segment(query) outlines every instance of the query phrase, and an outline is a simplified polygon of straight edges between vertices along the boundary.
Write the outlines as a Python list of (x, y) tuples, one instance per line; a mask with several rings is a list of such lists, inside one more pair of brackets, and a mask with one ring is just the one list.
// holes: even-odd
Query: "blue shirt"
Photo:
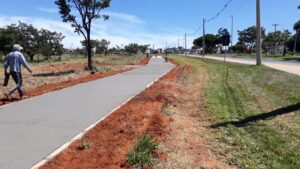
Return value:
[(30, 70), (30, 66), (29, 65), (25, 59), (24, 55), (20, 52), (18, 51), (14, 51), (8, 54), (4, 63), (4, 65), (5, 71), (9, 66), (10, 70), (10, 71), (17, 72), (21, 72), (21, 65), (22, 65), (28, 70)]

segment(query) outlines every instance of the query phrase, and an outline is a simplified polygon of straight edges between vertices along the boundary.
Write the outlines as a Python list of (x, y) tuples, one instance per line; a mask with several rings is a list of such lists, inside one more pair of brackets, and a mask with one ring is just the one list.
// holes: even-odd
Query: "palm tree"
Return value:
[[(295, 23), (293, 28), (296, 32), (294, 46), (294, 53), (296, 53), (297, 43), (298, 37), (300, 30), (300, 19), (299, 21)], [(298, 9), (300, 7), (299, 5)]]

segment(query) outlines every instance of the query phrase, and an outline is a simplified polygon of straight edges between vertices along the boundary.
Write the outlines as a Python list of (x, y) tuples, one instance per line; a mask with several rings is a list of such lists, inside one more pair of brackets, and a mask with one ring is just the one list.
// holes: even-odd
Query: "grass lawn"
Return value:
[[(289, 61), (299, 61), (300, 63), (300, 54), (292, 55), (285, 55), (287, 56), (279, 55), (267, 55), (267, 56), (263, 54), (263, 56), (262, 57), (266, 59), (273, 59)], [(213, 56), (221, 56), (223, 57), (225, 55), (229, 57), (233, 57), (246, 58), (256, 58), (256, 54), (254, 53), (253, 53), (250, 55), (243, 53), (235, 53), (233, 54), (210, 54)]]
[(277, 168), (283, 169), (300, 168), (300, 77), (295, 75), (283, 72), (262, 66), (254, 66), (231, 63), (227, 63), (199, 58), (191, 58), (179, 56), (174, 56), (174, 59), (181, 64), (187, 64), (192, 65), (194, 71), (199, 71), (204, 68), (208, 71), (208, 77), (203, 79), (205, 84), (203, 96), (205, 100), (202, 106), (210, 117), (211, 121), (208, 128), (215, 135), (211, 137), (214, 144), (212, 148), (214, 152), (225, 155), (228, 162), (240, 168), (250, 169), (254, 168), (263, 169), (268, 168), (273, 169)]

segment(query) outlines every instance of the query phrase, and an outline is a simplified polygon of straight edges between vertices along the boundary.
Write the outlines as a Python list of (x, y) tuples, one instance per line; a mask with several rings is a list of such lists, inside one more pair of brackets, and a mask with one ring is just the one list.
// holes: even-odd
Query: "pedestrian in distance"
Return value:
[(169, 61), (167, 56), (165, 56), (165, 62), (168, 62)]
[[(11, 89), (10, 91), (5, 93), (6, 98), (7, 98), (10, 102), (12, 98), (11, 96), (17, 89), (18, 91), (21, 100), (22, 98), (23, 100), (24, 96), (22, 89), (23, 79), (22, 80), (21, 66), (25, 67), (31, 74), (32, 72), (32, 71), (24, 56), (21, 52), (24, 49), (18, 44), (14, 44), (13, 47), (12, 52), (11, 52), (8, 54), (4, 63), (4, 73), (5, 75), (10, 74), (10, 75), (15, 82), (16, 86)], [(8, 69), (9, 69), (9, 73), (8, 73)]]

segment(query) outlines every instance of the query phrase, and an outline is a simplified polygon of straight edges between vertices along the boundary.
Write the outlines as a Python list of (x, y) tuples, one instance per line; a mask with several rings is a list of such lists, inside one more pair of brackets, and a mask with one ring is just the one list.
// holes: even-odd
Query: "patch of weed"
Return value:
[(154, 142), (153, 138), (149, 135), (146, 135), (140, 139), (134, 148), (134, 149), (129, 152), (128, 156), (128, 160), (129, 164), (137, 168), (141, 168), (141, 169), (146, 165), (152, 165), (153, 163), (154, 158), (153, 155), (154, 151), (157, 149), (158, 145), (158, 144)]

